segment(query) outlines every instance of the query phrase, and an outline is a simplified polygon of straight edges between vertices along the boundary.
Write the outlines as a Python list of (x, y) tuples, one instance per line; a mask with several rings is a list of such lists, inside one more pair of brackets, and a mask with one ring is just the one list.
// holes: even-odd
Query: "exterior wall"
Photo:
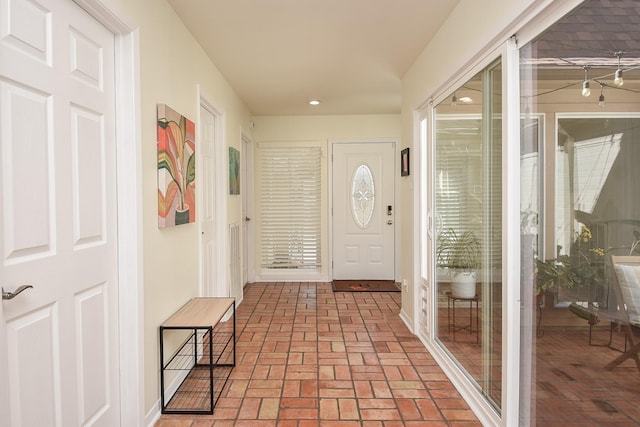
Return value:
[[(322, 144), (323, 154), (321, 224), (322, 229), (321, 242), (321, 252), (322, 268), (319, 276), (326, 280), (330, 280), (329, 262), (329, 198), (330, 194), (329, 183), (329, 176), (331, 169), (329, 143), (334, 140), (356, 140), (361, 141), (369, 139), (373, 140), (387, 138), (399, 141), (400, 137), (400, 115), (357, 115), (335, 116), (260, 116), (254, 117), (255, 127), (253, 131), (253, 139), (254, 143), (273, 142), (295, 142), (316, 141)], [(258, 243), (256, 240), (254, 249), (258, 255)], [(256, 275), (261, 270), (256, 267)], [(256, 208), (254, 216), (259, 215)], [(396, 149), (399, 157), (399, 149), (397, 145)]]
[[(143, 194), (144, 308), (144, 381), (145, 393), (144, 410), (146, 414), (158, 409), (154, 406), (159, 400), (158, 326), (174, 311), (199, 293), (199, 231), (197, 223), (162, 229), (157, 227), (157, 193), (156, 104), (164, 103), (197, 123), (199, 109), (198, 84), (225, 115), (225, 145), (240, 147), (241, 127), (248, 128), (250, 112), (187, 30), (166, 1), (142, 0), (108, 0), (139, 26), (140, 54), (142, 169)], [(228, 198), (228, 222), (240, 221), (239, 201)]]

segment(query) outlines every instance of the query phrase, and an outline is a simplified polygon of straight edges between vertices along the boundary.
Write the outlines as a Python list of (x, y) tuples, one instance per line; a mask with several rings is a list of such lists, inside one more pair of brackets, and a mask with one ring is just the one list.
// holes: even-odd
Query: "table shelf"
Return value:
[[(160, 326), (161, 398), (162, 414), (212, 414), (224, 387), (236, 362), (236, 348), (235, 300), (231, 298), (194, 298), (182, 307)], [(186, 333), (187, 337), (175, 345), (176, 349), (165, 358), (168, 334), (172, 331)]]

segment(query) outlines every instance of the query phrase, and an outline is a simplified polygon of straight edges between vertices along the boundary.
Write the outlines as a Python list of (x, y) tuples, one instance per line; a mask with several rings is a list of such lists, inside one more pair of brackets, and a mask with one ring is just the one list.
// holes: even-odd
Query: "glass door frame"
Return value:
[[(479, 60), (457, 79), (439, 90), (437, 95), (416, 111), (414, 121), (418, 138), (418, 158), (421, 165), (419, 201), (416, 205), (419, 212), (420, 259), (414, 310), (418, 335), (463, 397), (474, 409), (482, 423), (494, 425), (518, 425), (520, 358), (520, 259), (519, 178), (520, 170), (519, 57), (515, 40), (511, 39), (496, 48)], [(502, 162), (502, 246), (503, 263), (502, 276), (502, 300), (503, 309), (502, 324), (502, 385), (501, 411), (496, 410), (436, 338), (437, 293), (435, 275), (435, 247), (433, 210), (435, 206), (434, 176), (435, 166), (435, 106), (450, 96), (451, 92), (476, 74), (501, 59), (502, 65), (502, 131), (503, 139)]]

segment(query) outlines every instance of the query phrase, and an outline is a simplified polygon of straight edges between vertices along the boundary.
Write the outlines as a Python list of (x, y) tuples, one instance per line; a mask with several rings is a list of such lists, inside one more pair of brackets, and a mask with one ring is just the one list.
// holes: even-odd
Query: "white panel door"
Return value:
[(118, 307), (115, 170), (114, 75), (114, 36), (70, 0), (0, 0), (0, 256), (0, 283), (6, 292), (25, 284), (34, 286), (12, 299), (1, 301), (0, 314), (0, 426), (65, 426), (88, 425), (113, 426), (120, 424), (119, 390)]
[(201, 104), (200, 111), (200, 122), (201, 137), (199, 143), (201, 153), (201, 165), (197, 168), (201, 171), (202, 199), (202, 210), (200, 218), (201, 228), (201, 264), (203, 288), (201, 293), (205, 296), (216, 296), (215, 282), (216, 236), (215, 206), (216, 194), (215, 152), (216, 116)]
[[(241, 182), (243, 227), (242, 230), (242, 263), (243, 267), (242, 276), (242, 285), (253, 282), (254, 278), (254, 272), (253, 249), (250, 245), (254, 244), (253, 224), (251, 220), (253, 216), (253, 149), (251, 141), (247, 138), (243, 136), (242, 145), (242, 167), (240, 175), (242, 178)], [(240, 289), (240, 297), (242, 294), (242, 289)], [(241, 297), (237, 301), (241, 300)]]
[(393, 280), (395, 276), (395, 252), (394, 248), (395, 234), (394, 195), (395, 143), (338, 143), (333, 145), (333, 274), (335, 280), (359, 279)]

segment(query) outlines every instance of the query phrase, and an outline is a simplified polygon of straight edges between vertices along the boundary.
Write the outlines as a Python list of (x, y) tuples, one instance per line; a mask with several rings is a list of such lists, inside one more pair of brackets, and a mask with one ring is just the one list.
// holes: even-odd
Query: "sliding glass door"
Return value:
[(640, 63), (637, 2), (618, 0), (588, 0), (520, 48), (520, 84), (523, 121), (521, 148), (521, 264), (522, 268), (521, 293), (523, 300), (520, 417), (522, 425), (639, 425), (640, 419), (637, 404), (640, 394), (638, 368), (632, 359), (612, 364), (628, 347), (629, 335), (625, 334), (623, 310), (627, 303), (616, 292), (618, 280), (612, 256), (640, 256)]
[(435, 281), (436, 307), (435, 326), (436, 340), (472, 381), (498, 411), (501, 403), (502, 347), (502, 86), (502, 72), (501, 61), (496, 61), (460, 86), (435, 107), (433, 117), (434, 136), (433, 140), (434, 168), (432, 177), (433, 189), (434, 247), (432, 263), (436, 268)]

